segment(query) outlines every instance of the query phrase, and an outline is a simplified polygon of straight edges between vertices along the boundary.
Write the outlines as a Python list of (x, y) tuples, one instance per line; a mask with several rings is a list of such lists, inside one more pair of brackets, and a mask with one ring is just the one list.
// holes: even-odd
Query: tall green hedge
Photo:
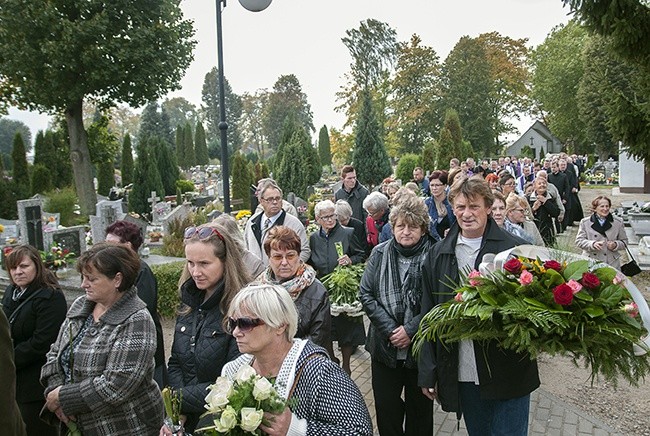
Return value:
[(158, 286), (158, 311), (163, 318), (174, 318), (180, 302), (178, 288), (178, 284), (182, 271), (184, 265), (184, 261), (150, 266), (157, 280)]

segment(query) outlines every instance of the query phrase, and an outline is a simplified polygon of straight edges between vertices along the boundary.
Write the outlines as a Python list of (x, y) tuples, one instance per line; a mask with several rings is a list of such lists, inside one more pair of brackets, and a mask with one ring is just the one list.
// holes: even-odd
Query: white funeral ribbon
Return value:
[[(533, 259), (538, 258), (543, 261), (549, 260), (568, 261), (586, 260), (590, 262), (592, 268), (603, 266), (612, 268), (624, 279), (622, 283), (629, 292), (633, 300), (637, 304), (643, 325), (650, 331), (650, 309), (644, 297), (635, 284), (621, 272), (607, 264), (597, 262), (590, 258), (582, 255), (533, 245), (521, 245), (508, 250), (503, 251), (497, 254), (486, 254), (483, 259), (478, 269), (482, 275), (487, 276), (498, 270), (502, 270), (505, 263), (512, 257), (523, 257)], [(646, 346), (640, 346), (634, 343), (634, 352), (637, 356), (645, 354), (650, 348), (650, 334), (640, 340)]]

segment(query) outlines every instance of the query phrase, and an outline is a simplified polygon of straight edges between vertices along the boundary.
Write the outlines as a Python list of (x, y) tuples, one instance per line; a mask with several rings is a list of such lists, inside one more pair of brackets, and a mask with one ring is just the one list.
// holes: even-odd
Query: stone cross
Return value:
[(152, 204), (151, 205), (152, 214), (152, 218), (155, 222), (156, 216), (155, 207), (160, 198), (156, 196), (156, 191), (151, 191), (151, 196), (147, 201)]

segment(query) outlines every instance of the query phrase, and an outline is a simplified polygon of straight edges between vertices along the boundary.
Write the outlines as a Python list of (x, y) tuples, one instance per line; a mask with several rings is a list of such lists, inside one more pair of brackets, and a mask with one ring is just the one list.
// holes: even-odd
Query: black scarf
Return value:
[(595, 213), (591, 216), (590, 220), (592, 223), (591, 227), (597, 232), (607, 238), (606, 231), (612, 227), (613, 218), (611, 214), (612, 213), (608, 214), (603, 225), (601, 225), (597, 214)]

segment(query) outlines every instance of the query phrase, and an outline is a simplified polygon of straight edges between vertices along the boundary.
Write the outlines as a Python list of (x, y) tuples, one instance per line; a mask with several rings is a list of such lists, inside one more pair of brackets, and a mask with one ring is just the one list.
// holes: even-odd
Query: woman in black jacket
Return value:
[[(205, 412), (205, 399), (207, 386), (213, 383), (220, 374), (223, 365), (237, 357), (239, 353), (235, 339), (223, 330), (223, 319), (233, 298), (251, 279), (242, 260), (242, 253), (235, 241), (220, 224), (208, 224), (201, 226), (187, 228), (184, 233), (186, 262), (180, 281), (180, 289), (182, 306), (177, 317), (171, 354), (168, 364), (168, 374), (171, 387), (180, 392), (182, 400), (181, 412), (185, 417), (185, 432), (193, 432), (200, 416)], [(167, 428), (163, 427), (164, 434), (172, 434)]]
[(547, 180), (541, 177), (537, 177), (533, 183), (534, 191), (527, 196), (528, 201), (532, 209), (536, 224), (546, 246), (553, 246), (555, 242), (554, 218), (559, 217), (560, 210), (555, 200), (547, 190)]
[(66, 301), (53, 272), (43, 266), (38, 250), (28, 245), (22, 245), (13, 249), (6, 259), (6, 265), (10, 275), (10, 285), (6, 288), (2, 301), (3, 310), (9, 321), (13, 341), (16, 370), (16, 397), (28, 434), (36, 436), (59, 435), (58, 428), (51, 426), (40, 420), (39, 414), (45, 403), (44, 390), (39, 381), (41, 368), (46, 363), (46, 355), (56, 338), (67, 311)]
[(383, 435), (429, 435), (433, 433), (433, 405), (431, 400), (424, 396), (417, 384), (417, 366), (411, 350), (411, 340), (416, 332), (423, 314), (420, 307), (422, 292), (422, 265), (435, 240), (428, 235), (429, 217), (427, 208), (420, 197), (408, 197), (391, 209), (390, 220), (393, 231), (393, 238), (375, 247), (369, 259), (361, 281), (359, 297), (371, 322), (365, 347), (371, 355), (373, 392), (379, 433)]

